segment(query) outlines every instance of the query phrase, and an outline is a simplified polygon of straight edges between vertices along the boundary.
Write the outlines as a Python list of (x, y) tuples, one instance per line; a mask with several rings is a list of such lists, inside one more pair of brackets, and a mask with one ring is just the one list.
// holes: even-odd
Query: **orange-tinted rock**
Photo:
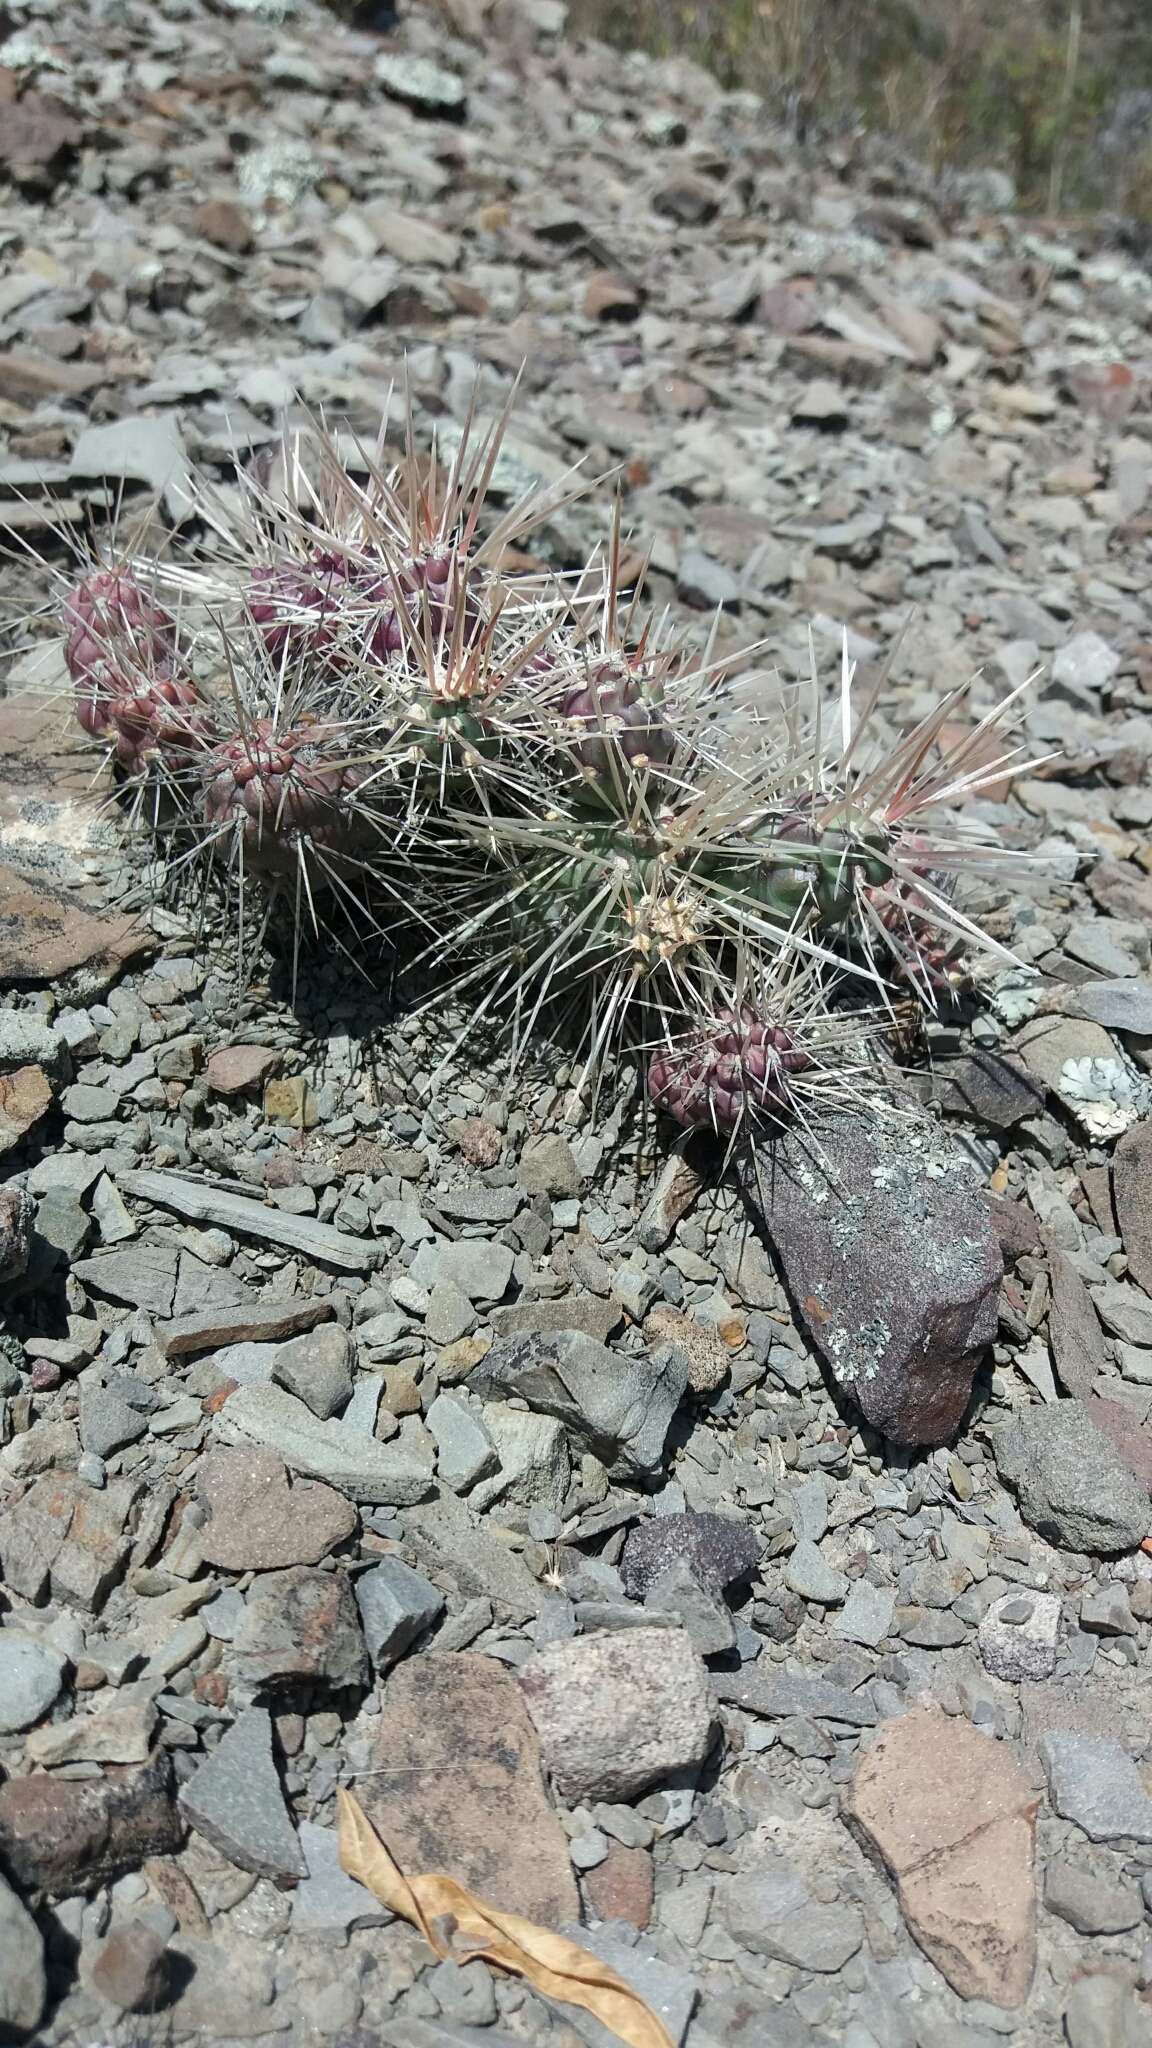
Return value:
[(584, 1875), (584, 1888), (591, 1911), (600, 1920), (625, 1920), (642, 1931), (649, 1925), (653, 1899), (654, 1879), (652, 1861), (648, 1851), (614, 1843), (604, 1861)]
[(846, 1815), (876, 1848), (897, 1885), (901, 1909), (914, 1938), (960, 1996), (1015, 2010), (1026, 2000), (1035, 1966), (1034, 1792), (1007, 1746), (982, 1736), (968, 1723), (934, 1707), (916, 1710), (885, 1725), (858, 1765)]
[(205, 1070), (205, 1081), (211, 1092), (225, 1096), (237, 1095), (262, 1085), (282, 1064), (283, 1054), (276, 1049), (261, 1045), (237, 1044), (222, 1047), (211, 1055)]

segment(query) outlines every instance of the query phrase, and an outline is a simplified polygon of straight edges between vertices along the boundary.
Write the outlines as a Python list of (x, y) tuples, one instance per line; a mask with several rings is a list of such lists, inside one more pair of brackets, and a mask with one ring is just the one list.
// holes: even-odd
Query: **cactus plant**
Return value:
[[(965, 914), (954, 884), (972, 854), (939, 817), (1003, 771), (1009, 755), (982, 767), (986, 735), (1013, 710), (1011, 698), (950, 750), (942, 736), (955, 696), (894, 744), (853, 713), (851, 664), (842, 664), (838, 717), (830, 722), (818, 679), (776, 713), (741, 709), (767, 679), (716, 663), (623, 590), (620, 510), (607, 545), (576, 578), (510, 572), (505, 553), (550, 506), (537, 492), (482, 527), (506, 417), (478, 441), (466, 431), (450, 464), (417, 461), (410, 421), (403, 458), (389, 466), (382, 441), (350, 471), (335, 440), (318, 429), (283, 444), (278, 485), (267, 467), (242, 482), (243, 514), (204, 491), (200, 510), (209, 535), (198, 561), (90, 573), (64, 603), (66, 651), (81, 723), (109, 746), (124, 773), (172, 791), (173, 803), (155, 810), (192, 860), (265, 897), (264, 921), (325, 927), (338, 903), (391, 939), (417, 929), (416, 964), (452, 971), (476, 1018), (505, 1015), (518, 1053), (541, 1018), (572, 1020), (587, 1083), (621, 1045), (645, 1059), (652, 1099), (685, 1127), (705, 1121), (721, 1132), (788, 1113), (846, 1066), (834, 1011), (901, 985), (927, 1010), (941, 1002), (974, 947), (998, 951)], [(782, 999), (798, 976), (807, 992), (799, 1013)]]

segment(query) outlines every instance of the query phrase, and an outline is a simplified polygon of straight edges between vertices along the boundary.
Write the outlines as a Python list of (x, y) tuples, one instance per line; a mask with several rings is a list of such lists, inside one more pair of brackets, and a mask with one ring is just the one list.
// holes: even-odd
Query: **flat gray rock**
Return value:
[(1129, 1840), (1152, 1844), (1152, 1801), (1135, 1763), (1116, 1740), (1069, 1731), (1052, 1731), (1041, 1739), (1040, 1752), (1047, 1778), (1051, 1802), (1057, 1813), (1076, 1824), (1093, 1841)]
[(0, 1734), (7, 1735), (30, 1727), (49, 1711), (61, 1691), (66, 1660), (50, 1643), (12, 1628), (5, 1628), (0, 1633)]
[(1152, 981), (1131, 977), (1092, 983), (1078, 989), (1068, 1006), (1080, 1017), (1093, 1021), (1108, 1030), (1145, 1036), (1152, 1035)]
[(351, 1365), (354, 1355), (352, 1341), (345, 1330), (335, 1323), (324, 1323), (313, 1330), (295, 1337), (280, 1346), (272, 1370), (272, 1379), (305, 1403), (312, 1413), (324, 1422), (345, 1408), (353, 1389)]
[(306, 1868), (292, 1895), (292, 1926), (293, 1934), (346, 1935), (356, 1928), (385, 1926), (395, 1917), (366, 1887), (348, 1875), (340, 1866), (338, 1830), (304, 1820), (298, 1829), (298, 1843)]
[(0, 1875), (0, 2029), (19, 2038), (29, 2035), (39, 2025), (46, 1999), (46, 1980), (43, 1939), (31, 1914), (4, 1878)]
[(118, 1174), (118, 1183), (123, 1193), (186, 1217), (296, 1251), (324, 1265), (357, 1272), (377, 1266), (385, 1255), (384, 1247), (374, 1241), (358, 1239), (308, 1217), (298, 1217), (267, 1204), (214, 1187), (210, 1182), (189, 1180), (168, 1172), (132, 1170)]
[(666, 1346), (636, 1354), (615, 1353), (581, 1333), (560, 1330), (544, 1336), (501, 1339), (472, 1376), (471, 1387), (484, 1397), (519, 1395), (534, 1409), (562, 1421), (575, 1443), (593, 1452), (616, 1478), (654, 1478), (662, 1468), (669, 1427), (687, 1385), (687, 1359), (677, 1347)]
[(498, 1453), (482, 1417), (454, 1396), (441, 1392), (429, 1406), (425, 1420), (437, 1446), (438, 1458), (438, 1474), (442, 1482), (458, 1493), (464, 1493), (479, 1480), (498, 1469)]
[(368, 1651), (375, 1671), (386, 1671), (444, 1613), (444, 1596), (429, 1580), (396, 1557), (388, 1557), (369, 1570), (358, 1575), (354, 1583), (355, 1598)]
[(280, 1387), (260, 1384), (237, 1388), (220, 1411), (216, 1423), (222, 1440), (234, 1443), (247, 1440), (277, 1451), (291, 1469), (325, 1481), (355, 1501), (394, 1506), (409, 1505), (424, 1499), (433, 1490), (432, 1466), (422, 1464), (402, 1450), (385, 1445), (337, 1421), (320, 1421), (305, 1404)]
[(500, 1301), (511, 1279), (515, 1256), (507, 1246), (476, 1239), (449, 1240), (437, 1238), (420, 1246), (409, 1272), (412, 1282), (433, 1292), (440, 1286), (451, 1285), (470, 1302), (484, 1304)]
[(1092, 1422), (1079, 1402), (1068, 1401), (1026, 1409), (1013, 1424), (996, 1432), (994, 1450), (998, 1472), (1016, 1491), (1024, 1520), (1046, 1540), (1091, 1555), (1109, 1555), (1137, 1549), (1152, 1525), (1148, 1491), (1122, 1462), (1106, 1437)]
[(799, 1871), (782, 1858), (773, 1858), (765, 1866), (744, 1872), (726, 1887), (719, 1909), (730, 1934), (747, 1950), (799, 1968), (824, 1974), (837, 1972), (861, 1948), (864, 1932), (863, 1918), (857, 1906), (816, 1903)]
[(267, 1709), (252, 1705), (243, 1710), (216, 1747), (179, 1791), (179, 1805), (192, 1826), (226, 1857), (241, 1868), (269, 1878), (301, 1877), (308, 1871), (295, 1828), (288, 1813), (272, 1752), (272, 1721)]
[(163, 502), (168, 516), (177, 522), (188, 517), (193, 505), (191, 474), (185, 447), (176, 418), (171, 414), (131, 416), (84, 428), (73, 448), (70, 471), (73, 478), (122, 480), (146, 483)]
[(901, 1443), (943, 1443), (962, 1422), (980, 1355), (995, 1335), (1003, 1260), (995, 1231), (970, 1160), (938, 1126), (917, 1117), (886, 1120), (861, 1116), (831, 1120), (818, 1131), (818, 1143), (796, 1131), (765, 1141), (740, 1173), (745, 1197), (776, 1252), (800, 1319), (840, 1387), (851, 1395), (870, 1424)]
[(875, 1727), (880, 1717), (874, 1702), (867, 1692), (856, 1693), (819, 1677), (798, 1676), (787, 1672), (746, 1670), (737, 1674), (713, 1673), (713, 1688), (719, 1699), (732, 1703), (746, 1711), (768, 1718), (811, 1717), (858, 1727)]
[[(581, 1947), (591, 1952), (620, 1975), (659, 2017), (676, 2047), (683, 2042), (699, 1997), (699, 1984), (691, 1972), (671, 1964), (655, 1952), (649, 1941), (629, 1942), (611, 1922), (597, 1927), (574, 1925), (560, 1930)], [(573, 2017), (578, 2031), (591, 2048), (616, 2048), (616, 2037), (591, 2016), (574, 2011)]]

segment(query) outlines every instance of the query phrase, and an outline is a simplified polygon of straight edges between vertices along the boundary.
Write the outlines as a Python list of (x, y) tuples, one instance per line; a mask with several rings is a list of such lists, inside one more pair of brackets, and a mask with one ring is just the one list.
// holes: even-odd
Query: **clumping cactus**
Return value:
[(1011, 711), (1011, 697), (957, 745), (944, 744), (955, 695), (895, 743), (854, 720), (847, 658), (834, 717), (817, 681), (778, 716), (772, 679), (700, 650), (622, 590), (620, 510), (607, 543), (575, 577), (508, 568), (507, 551), (557, 504), (538, 492), (483, 525), (506, 418), (476, 445), (466, 430), (451, 464), (417, 462), (410, 422), (404, 461), (390, 466), (383, 442), (350, 473), (338, 443), (319, 429), (283, 444), (279, 485), (271, 463), (239, 481), (242, 512), (203, 489), (207, 547), (195, 562), (92, 570), (63, 603), (65, 650), (81, 725), (104, 742), (176, 849), (176, 870), (203, 857), (234, 893), (262, 891), (265, 927), (327, 929), (336, 906), (397, 944), (420, 932), (415, 967), (450, 971), (475, 1018), (507, 1018), (514, 1060), (545, 1018), (574, 1035), (578, 1094), (624, 1048), (646, 1060), (651, 1099), (683, 1127), (739, 1134), (849, 1081), (843, 1016), (901, 983), (925, 1011), (940, 1004), (974, 949), (1008, 957), (965, 916), (951, 885), (971, 855), (938, 813), (959, 807), (1015, 757), (987, 761), (986, 734)]
[(704, 1128), (731, 1134), (747, 1120), (786, 1118), (795, 1104), (793, 1077), (811, 1066), (811, 1057), (788, 1029), (759, 1020), (749, 1009), (722, 1012), (707, 1029), (697, 1030), (679, 1043), (658, 1048), (648, 1063), (648, 1088), (652, 1101), (685, 1129)]

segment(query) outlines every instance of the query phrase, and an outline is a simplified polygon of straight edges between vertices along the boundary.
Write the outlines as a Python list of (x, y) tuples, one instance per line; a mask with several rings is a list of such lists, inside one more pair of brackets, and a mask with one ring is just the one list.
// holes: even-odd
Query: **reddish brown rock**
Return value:
[(654, 1876), (651, 1856), (646, 1850), (613, 1843), (603, 1863), (587, 1872), (584, 1878), (584, 1889), (591, 1912), (599, 1920), (624, 1920), (643, 1931), (649, 1924), (653, 1900)]
[(503, 1150), (504, 1140), (501, 1131), (487, 1119), (480, 1117), (451, 1119), (445, 1128), (446, 1135), (451, 1138), (469, 1164), (482, 1168), (491, 1167), (499, 1161)]
[(579, 1919), (579, 1906), (566, 1840), (545, 1790), (536, 1735), (515, 1680), (498, 1661), (478, 1654), (429, 1651), (395, 1668), (381, 1691), (382, 1713), (372, 1721), (379, 1772), (370, 1771), (357, 1785), (357, 1796), (403, 1870), (446, 1872), (491, 1903), (552, 1927)]
[(136, 955), (155, 946), (154, 936), (133, 917), (95, 914), (76, 905), (64, 890), (33, 882), (12, 867), (0, 864), (0, 979), (16, 985), (53, 983), (81, 968), (87, 970), (86, 988), (91, 989), (90, 975), (95, 971), (104, 982)]
[(858, 1765), (845, 1815), (878, 1853), (896, 1883), (902, 1912), (915, 1939), (960, 1996), (1016, 2010), (1027, 1998), (1035, 1965), (1034, 1821), (1037, 1802), (1030, 1783), (1005, 1744), (990, 1741), (967, 1723), (931, 1706), (886, 1723)]
[(53, 1096), (50, 1082), (40, 1066), (28, 1065), (0, 1075), (0, 1154), (9, 1151), (39, 1122), (51, 1107)]
[(228, 1663), (232, 1680), (250, 1692), (306, 1682), (339, 1690), (365, 1685), (369, 1676), (368, 1658), (349, 1581), (342, 1575), (301, 1566), (267, 1573), (253, 1584), (235, 1634)]
[(186, 1316), (168, 1323), (156, 1336), (166, 1358), (178, 1358), (246, 1341), (276, 1342), (308, 1331), (335, 1314), (332, 1302), (324, 1298), (281, 1300), (266, 1300), (256, 1295), (240, 1303)]
[(234, 202), (224, 199), (210, 199), (197, 206), (192, 217), (192, 227), (194, 232), (212, 244), (238, 254), (246, 253), (252, 246), (254, 238), (252, 223), (247, 213)]
[(47, 1772), (10, 1780), (0, 1787), (0, 1865), (20, 1888), (66, 1893), (112, 1879), (149, 1857), (173, 1854), (181, 1847), (184, 1829), (174, 1804), (171, 1763), (167, 1752), (158, 1752), (150, 1763), (138, 1769), (109, 1769), (96, 1779), (68, 1780)]
[(355, 1531), (358, 1511), (346, 1497), (323, 1483), (290, 1476), (282, 1459), (273, 1451), (252, 1447), (213, 1450), (201, 1463), (198, 1474), (198, 1493), (210, 1516), (197, 1538), (206, 1561), (233, 1571), (276, 1570), (293, 1565), (315, 1565)]
[(634, 282), (615, 272), (599, 272), (588, 281), (584, 294), (583, 309), (586, 318), (603, 322), (629, 321), (636, 318), (642, 307), (643, 295)]
[(204, 1079), (209, 1089), (218, 1095), (233, 1096), (261, 1087), (268, 1078), (277, 1071), (283, 1060), (283, 1053), (275, 1048), (251, 1044), (233, 1044), (219, 1049), (211, 1055), (206, 1066)]
[(0, 160), (13, 171), (18, 180), (30, 172), (57, 168), (75, 152), (83, 137), (83, 125), (67, 106), (55, 96), (28, 92), (16, 103), (5, 106), (0, 129)]
[(166, 1942), (155, 1929), (139, 1921), (130, 1921), (115, 1929), (103, 1943), (88, 1972), (88, 1983), (101, 1999), (120, 2012), (155, 2012), (166, 2002), (168, 1990), (168, 1963)]

